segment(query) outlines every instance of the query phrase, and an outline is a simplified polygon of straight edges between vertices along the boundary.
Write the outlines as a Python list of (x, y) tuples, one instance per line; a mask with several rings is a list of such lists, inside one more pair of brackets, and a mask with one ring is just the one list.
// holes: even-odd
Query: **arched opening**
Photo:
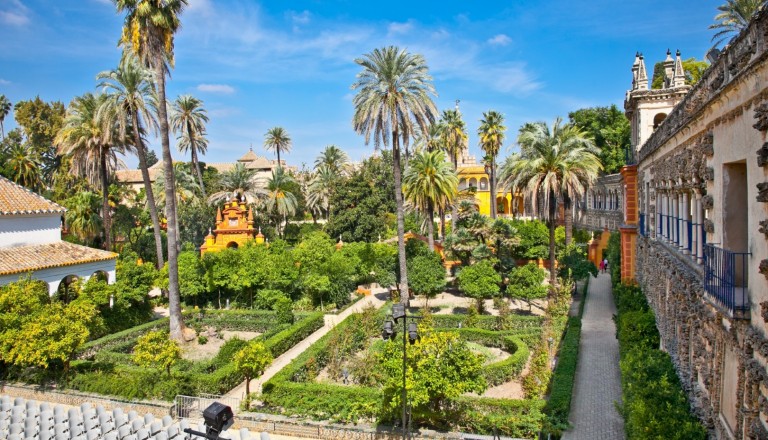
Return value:
[(469, 187), (472, 187), (477, 188), (477, 179), (475, 178), (470, 178), (469, 181)]
[(239, 244), (233, 241), (234, 242), (229, 242), (226, 247), (229, 248), (233, 249), (237, 249)]
[(509, 203), (506, 197), (497, 197), (497, 213), (502, 214), (508, 214), (510, 213), (509, 208)]
[(467, 188), (467, 182), (466, 178), (462, 178), (459, 180), (458, 189), (459, 191), (463, 190)]
[(653, 129), (655, 130), (663, 121), (666, 118), (667, 114), (665, 113), (659, 113), (654, 116), (653, 123)]
[(75, 275), (69, 275), (64, 277), (60, 283), (56, 292), (54, 295), (54, 299), (58, 300), (66, 304), (67, 304), (73, 300), (78, 296), (78, 291), (77, 284), (79, 280), (79, 277)]
[(99, 281), (108, 282), (108, 274), (104, 271), (101, 270), (94, 272), (89, 280), (94, 280)]
[(485, 191), (489, 189), (488, 183), (488, 179), (484, 177), (482, 177), (479, 182), (479, 190), (484, 191)]

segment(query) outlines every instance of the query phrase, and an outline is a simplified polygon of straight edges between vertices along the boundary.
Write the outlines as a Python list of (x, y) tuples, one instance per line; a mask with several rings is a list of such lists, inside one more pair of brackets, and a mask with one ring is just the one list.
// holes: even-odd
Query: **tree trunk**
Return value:
[(138, 111), (133, 111), (133, 133), (138, 157), (147, 199), (147, 204), (149, 209), (153, 227), (157, 260), (156, 267), (159, 271), (163, 267), (164, 261), (164, 256), (162, 246), (161, 228), (150, 177), (146, 160), (146, 153), (144, 148), (144, 144), (141, 138), (138, 127), (139, 120)]
[[(451, 234), (456, 234), (456, 224), (458, 217), (458, 200), (454, 200), (451, 210)], [(453, 155), (453, 161), (454, 171), (458, 174), (458, 160), (457, 155)]]
[(277, 156), (277, 161), (278, 167), (282, 167), (280, 157), (280, 148), (278, 147), (275, 148)]
[(102, 212), (105, 244), (105, 248), (108, 252), (112, 250), (110, 217), (109, 196), (108, 192), (109, 188), (107, 165), (107, 158), (105, 148), (102, 146), (100, 161), (100, 175), (102, 190)]
[(497, 205), (496, 195), (495, 180), (495, 157), (491, 162), (491, 170), (489, 178), (490, 178), (490, 196), (491, 202), (490, 206), (491, 210), (491, 218), (495, 220), (497, 217), (497, 210), (498, 212)]
[(440, 238), (442, 242), (445, 238), (445, 219), (444, 210), (442, 207), (439, 209), (440, 223)]
[(427, 230), (428, 234), (428, 244), (430, 252), (434, 252), (435, 248), (434, 241), (434, 211), (433, 206), (431, 201), (430, 201), (427, 208), (428, 210), (428, 226)]
[[(203, 200), (207, 200), (207, 196), (205, 188), (197, 154), (195, 146), (190, 145), (191, 155), (192, 161), (195, 168), (199, 183)], [(190, 137), (192, 133), (189, 133)]]
[(250, 384), (251, 378), (252, 377), (248, 376), (245, 378), (245, 382), (246, 388), (245, 392), (246, 400), (250, 394)]
[(565, 239), (565, 245), (567, 246), (571, 243), (573, 230), (572, 201), (568, 194), (564, 192), (563, 197), (564, 203), (564, 207)]
[(401, 180), (400, 159), (399, 142), (397, 128), (392, 132), (393, 140), (393, 165), (396, 206), (398, 242), (398, 251), (400, 274), (400, 282), (399, 286), (400, 296), (400, 303), (407, 305), (408, 301), (408, 284), (406, 260), (404, 236), (404, 212)]
[(175, 340), (183, 342), (183, 335), (184, 325), (181, 312), (178, 273), (178, 254), (177, 231), (178, 227), (173, 163), (170, 148), (164, 69), (164, 56), (158, 52), (154, 65), (156, 80), (156, 86), (159, 100), (158, 111), (158, 116), (161, 138), (164, 175), (164, 185), (167, 217), (167, 246), (169, 283), (168, 288), (170, 324), (170, 337)]
[(556, 283), (555, 260), (555, 241), (556, 215), (557, 200), (553, 191), (552, 191), (549, 198), (549, 244), (550, 276), (550, 284), (553, 289)]

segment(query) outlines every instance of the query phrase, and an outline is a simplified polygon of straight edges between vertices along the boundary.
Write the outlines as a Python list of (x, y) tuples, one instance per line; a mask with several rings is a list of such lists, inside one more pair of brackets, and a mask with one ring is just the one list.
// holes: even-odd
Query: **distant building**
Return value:
[(48, 283), (50, 296), (55, 294), (61, 285), (64, 288), (77, 279), (86, 280), (93, 276), (103, 277), (110, 284), (115, 282), (116, 259), (118, 255), (114, 253), (61, 241), (62, 217), (66, 210), (61, 206), (7, 179), (0, 177), (0, 285), (6, 285), (28, 275)]
[(235, 249), (249, 242), (261, 244), (265, 242), (265, 238), (259, 229), (258, 234), (254, 226), (254, 218), (253, 209), (248, 207), (244, 201), (234, 198), (225, 204), (224, 209), (218, 208), (216, 216), (216, 229), (209, 233), (200, 249), (201, 256), (209, 252), (216, 252), (230, 248)]
[[(277, 161), (268, 159), (262, 156), (259, 156), (251, 149), (235, 162), (210, 163), (202, 161), (207, 167), (216, 169), (220, 173), (224, 173), (233, 169), (237, 163), (243, 163), (247, 168), (255, 171), (254, 179), (267, 179), (271, 177), (272, 171), (278, 167)], [(118, 170), (115, 174), (118, 181), (138, 191), (144, 187), (142, 173), (140, 169), (133, 169), (129, 170)], [(150, 181), (154, 183), (159, 175), (163, 174), (163, 161), (161, 160), (148, 168)], [(284, 160), (282, 160), (282, 166), (289, 171), (296, 171), (295, 167), (286, 165)]]
[[(491, 212), (491, 202), (489, 175), (486, 171), (484, 164), (477, 163), (475, 156), (470, 155), (466, 150), (458, 159), (458, 176), (459, 180), (458, 189), (462, 191), (474, 188), (475, 194), (475, 199), (478, 205), (479, 213), (490, 216)], [(505, 191), (498, 183), (498, 176), (496, 193), (497, 207), (497, 215), (500, 217), (529, 217), (534, 214), (526, 211), (526, 205), (523, 196), (519, 194), (515, 196)]]

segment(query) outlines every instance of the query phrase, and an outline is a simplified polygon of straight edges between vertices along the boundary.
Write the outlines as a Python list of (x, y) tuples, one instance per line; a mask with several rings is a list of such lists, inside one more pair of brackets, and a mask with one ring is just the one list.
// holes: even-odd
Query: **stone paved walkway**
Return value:
[(621, 402), (621, 384), (620, 379), (618, 342), (615, 337), (615, 325), (612, 318), (616, 311), (611, 289), (610, 274), (600, 273), (597, 278), (591, 278), (582, 321), (582, 325), (579, 358), (569, 419), (573, 428), (562, 436), (563, 440), (618, 440), (625, 439), (623, 421), (615, 406), (615, 402)]
[[(377, 289), (370, 295), (362, 299), (338, 315), (325, 315), (325, 325), (274, 360), (261, 377), (252, 380), (250, 384), (250, 391), (260, 393), (262, 384), (270, 379), (308, 348), (351, 314), (360, 312), (365, 308), (372, 305), (377, 309), (381, 307), (386, 301), (387, 297), (387, 289)], [(242, 399), (245, 397), (245, 380), (242, 383), (227, 393), (225, 397), (230, 397)]]

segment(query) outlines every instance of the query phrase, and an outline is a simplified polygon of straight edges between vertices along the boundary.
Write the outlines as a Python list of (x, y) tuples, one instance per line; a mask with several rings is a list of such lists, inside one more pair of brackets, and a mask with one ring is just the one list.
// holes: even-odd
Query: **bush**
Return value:
[(457, 274), (458, 288), (466, 295), (477, 300), (479, 309), (483, 299), (498, 295), (500, 290), (500, 286), (502, 281), (501, 277), (494, 268), (492, 262), (485, 260), (463, 268)]
[(570, 426), (568, 421), (578, 359), (581, 328), (581, 319), (577, 317), (571, 317), (560, 347), (557, 365), (553, 373), (548, 401), (544, 411), (547, 415), (547, 429), (554, 434), (559, 435)]

